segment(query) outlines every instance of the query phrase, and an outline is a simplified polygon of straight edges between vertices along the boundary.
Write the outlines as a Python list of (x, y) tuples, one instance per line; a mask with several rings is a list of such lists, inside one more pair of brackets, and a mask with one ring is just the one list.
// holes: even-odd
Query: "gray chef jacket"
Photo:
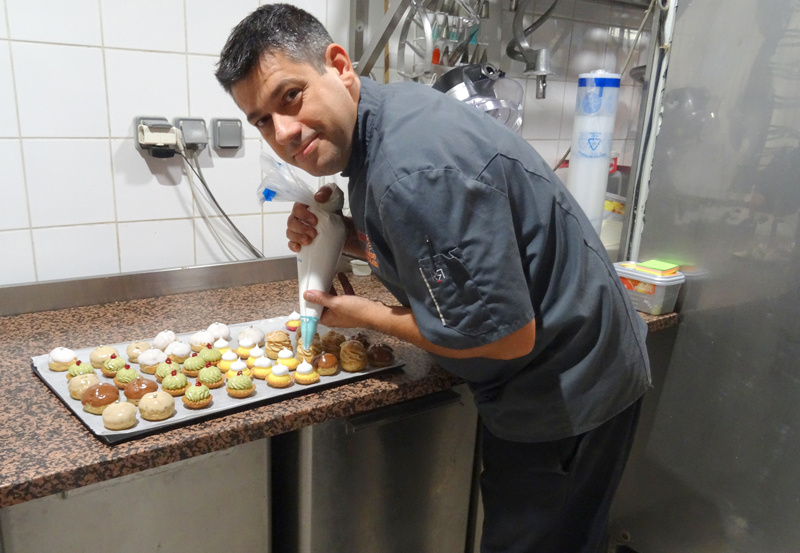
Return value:
[(422, 334), (435, 345), (458, 350), (488, 344), (516, 331), (535, 318), (536, 340), (531, 354), (509, 361), (476, 358), (464, 360), (434, 356), (441, 366), (469, 383), (484, 423), (499, 438), (516, 441), (554, 440), (585, 432), (605, 422), (638, 399), (651, 384), (645, 344), (646, 324), (632, 307), (599, 238), (566, 188), (527, 142), (482, 111), (415, 82), (381, 85), (363, 78), (351, 158), (343, 176), (348, 176), (351, 215), (375, 274), (402, 305), (410, 307)]

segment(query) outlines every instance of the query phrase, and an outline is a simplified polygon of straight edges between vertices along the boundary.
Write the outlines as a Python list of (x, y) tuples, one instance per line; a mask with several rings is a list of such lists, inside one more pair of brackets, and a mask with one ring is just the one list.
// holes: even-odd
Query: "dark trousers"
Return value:
[(483, 467), (481, 482), (484, 513), (481, 553), (600, 553), (606, 543), (606, 528), (610, 505), (628, 457), (638, 420), (641, 402), (640, 400), (602, 425), (584, 434), (550, 442), (528, 443), (507, 441), (496, 437), (483, 426), (482, 443)]

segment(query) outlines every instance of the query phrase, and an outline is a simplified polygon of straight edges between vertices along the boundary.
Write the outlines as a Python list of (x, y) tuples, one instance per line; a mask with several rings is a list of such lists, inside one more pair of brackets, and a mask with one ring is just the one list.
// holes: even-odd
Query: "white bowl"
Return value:
[(350, 262), (353, 274), (356, 276), (367, 276), (371, 274), (371, 269), (369, 265), (366, 261), (360, 260), (351, 260)]

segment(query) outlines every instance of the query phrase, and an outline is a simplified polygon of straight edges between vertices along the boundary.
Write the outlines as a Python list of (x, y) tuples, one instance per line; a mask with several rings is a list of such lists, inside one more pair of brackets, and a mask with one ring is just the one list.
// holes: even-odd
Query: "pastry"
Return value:
[(395, 363), (395, 358), (393, 348), (387, 344), (383, 343), (378, 343), (370, 346), (367, 350), (368, 363), (372, 366), (378, 368), (389, 366)]
[(365, 348), (369, 348), (371, 344), (368, 336), (364, 331), (358, 333), (349, 339), (354, 340), (361, 342)]
[(232, 363), (239, 360), (239, 356), (233, 351), (229, 350), (222, 355), (221, 359), (217, 365), (223, 373), (228, 371), (231, 367)]
[(173, 362), (178, 364), (182, 363), (189, 358), (194, 348), (189, 346), (190, 345), (180, 341), (174, 341), (167, 346), (164, 351)]
[(339, 359), (342, 367), (346, 372), (357, 372), (363, 370), (367, 367), (368, 360), (366, 350), (361, 342), (353, 340), (342, 342)]
[(254, 365), (255, 360), (265, 355), (265, 349), (260, 346), (255, 346), (250, 350), (248, 359), (246, 357), (246, 363), (248, 367), (252, 369)]
[(173, 371), (180, 367), (172, 363), (172, 362), (168, 357), (164, 362), (160, 363), (156, 368), (155, 373), (155, 377), (158, 382), (161, 383), (165, 377), (170, 375)]
[(225, 375), (227, 379), (231, 379), (239, 373), (244, 374), (249, 377), (252, 375), (251, 369), (248, 368), (245, 361), (240, 359), (233, 362), (230, 368)]
[(228, 379), (227, 384), (227, 391), (230, 396), (236, 398), (245, 398), (252, 394), (255, 389), (255, 385), (254, 384), (249, 376), (239, 372), (232, 378)]
[(214, 342), (215, 338), (213, 334), (206, 330), (204, 331), (199, 331), (193, 334), (189, 339), (189, 344), (192, 351), (199, 352), (209, 344)]
[(281, 330), (277, 330), (269, 333), (266, 337), (265, 351), (267, 356), (272, 359), (277, 359), (280, 351), (285, 348), (291, 348), (292, 346), (291, 340), (287, 332)]
[(329, 376), (335, 374), (338, 369), (338, 358), (334, 355), (330, 353), (323, 353), (314, 357), (311, 363), (313, 367), (317, 370), (318, 374), (322, 376)]
[(85, 374), (95, 374), (94, 369), (90, 363), (84, 363), (80, 360), (76, 360), (69, 368), (66, 375), (67, 379), (71, 379), (77, 376)]
[(197, 376), (197, 380), (211, 389), (219, 388), (226, 383), (222, 373), (219, 368), (211, 364), (207, 364), (206, 367), (200, 370)]
[(182, 372), (186, 375), (192, 377), (196, 377), (201, 369), (205, 367), (207, 363), (196, 353), (193, 353), (192, 356), (187, 359), (186, 360), (183, 365)]
[(169, 418), (175, 411), (174, 398), (169, 394), (161, 390), (158, 390), (154, 392), (146, 394), (139, 400), (139, 412), (144, 419), (152, 421), (159, 421)]
[(301, 325), (301, 319), (300, 314), (294, 311), (289, 315), (289, 319), (285, 324), (285, 328), (289, 331), (296, 331)]
[(340, 355), (340, 348), (342, 343), (346, 341), (345, 336), (334, 330), (330, 330), (323, 335), (322, 335), (321, 339), (323, 351), (334, 354), (338, 356)]
[(138, 372), (129, 365), (127, 363), (122, 370), (117, 371), (114, 377), (114, 382), (116, 386), (120, 389), (125, 389), (127, 385), (136, 380), (139, 376)]
[(244, 338), (249, 338), (255, 344), (263, 346), (265, 342), (265, 333), (261, 330), (251, 325), (245, 329), (240, 332), (237, 337), (237, 341), (240, 342)]
[(106, 358), (101, 368), (102, 374), (112, 379), (116, 374), (116, 372), (124, 368), (125, 368), (126, 364), (124, 360), (116, 354), (111, 354), (110, 357)]
[(167, 354), (156, 348), (152, 348), (147, 350), (146, 350), (139, 354), (138, 361), (141, 372), (148, 374), (155, 374), (157, 368), (159, 364), (165, 362), (168, 358)]
[(323, 352), (321, 340), (318, 333), (315, 333), (311, 344), (308, 349), (304, 349), (301, 338), (297, 340), (297, 358), (309, 362), (317, 355)]
[(215, 347), (208, 345), (200, 351), (198, 355), (205, 363), (209, 363), (213, 365), (217, 365), (222, 357), (222, 352)]
[(280, 364), (276, 364), (271, 368), (271, 372), (266, 379), (268, 385), (274, 388), (285, 388), (292, 385), (293, 381), (288, 369), (285, 365)]
[(302, 385), (314, 384), (320, 380), (320, 376), (310, 363), (304, 361), (298, 365), (293, 376), (295, 382)]
[(140, 376), (126, 386), (123, 390), (123, 392), (128, 402), (136, 406), (138, 405), (139, 401), (145, 394), (153, 392), (157, 390), (158, 386), (156, 382), (152, 380), (144, 378)]
[(102, 413), (103, 423), (106, 428), (110, 430), (123, 430), (133, 427), (136, 423), (136, 416), (137, 408), (133, 404), (126, 402), (117, 402), (108, 405)]
[(119, 356), (119, 352), (113, 346), (103, 346), (96, 347), (90, 354), (90, 364), (96, 369), (101, 369), (106, 359), (113, 355)]
[(182, 398), (183, 403), (189, 408), (194, 409), (200, 409), (209, 405), (212, 401), (212, 397), (209, 389), (206, 385), (199, 381), (195, 385), (188, 388)]
[(252, 371), (252, 377), (263, 380), (271, 373), (271, 368), (274, 362), (266, 356), (262, 356), (254, 360)]
[(174, 332), (169, 330), (163, 330), (156, 335), (152, 342), (152, 347), (164, 351), (169, 344), (177, 340), (177, 338)]
[(113, 384), (105, 383), (98, 383), (84, 390), (81, 396), (81, 401), (84, 411), (94, 414), (101, 414), (106, 407), (119, 399), (119, 390)]
[(185, 375), (174, 368), (171, 373), (165, 377), (163, 379), (161, 383), (162, 389), (172, 396), (179, 396), (184, 394), (186, 390), (190, 385)]
[(68, 384), (68, 390), (70, 395), (73, 399), (80, 400), (83, 392), (88, 388), (96, 384), (99, 384), (99, 379), (93, 371), (91, 374), (87, 374), (79, 375), (71, 379)]
[(129, 363), (138, 363), (138, 357), (142, 352), (147, 350), (151, 347), (148, 341), (136, 341), (127, 346), (126, 350), (126, 354), (128, 358)]
[(285, 348), (278, 353), (277, 362), (286, 366), (291, 370), (296, 369), (300, 362), (297, 358), (295, 358), (292, 350), (288, 348)]
[(231, 339), (231, 335), (229, 327), (225, 323), (215, 322), (208, 326), (207, 330), (214, 338), (213, 342), (219, 339), (223, 339), (227, 341)]
[(77, 357), (74, 351), (65, 347), (55, 347), (50, 353), (48, 357), (48, 366), (50, 370), (58, 372), (66, 371), (77, 361)]
[(242, 359), (247, 359), (250, 355), (250, 350), (257, 345), (250, 337), (245, 337), (239, 340), (239, 344), (235, 351), (236, 354)]
[(218, 350), (222, 354), (223, 354), (230, 350), (229, 343), (228, 339), (220, 338), (213, 343), (213, 347)]

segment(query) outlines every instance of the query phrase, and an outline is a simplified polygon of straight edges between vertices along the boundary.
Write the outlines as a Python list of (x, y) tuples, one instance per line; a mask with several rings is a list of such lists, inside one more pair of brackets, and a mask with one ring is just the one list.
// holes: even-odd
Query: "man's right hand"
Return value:
[[(308, 208), (306, 204), (295, 203), (287, 222), (287, 228), (286, 235), (289, 240), (288, 246), (290, 250), (296, 253), (300, 251), (301, 246), (310, 244), (317, 235), (316, 226), (318, 222), (317, 218)], [(327, 186), (323, 186), (315, 194), (314, 199), (321, 203), (328, 201), (333, 190)]]

